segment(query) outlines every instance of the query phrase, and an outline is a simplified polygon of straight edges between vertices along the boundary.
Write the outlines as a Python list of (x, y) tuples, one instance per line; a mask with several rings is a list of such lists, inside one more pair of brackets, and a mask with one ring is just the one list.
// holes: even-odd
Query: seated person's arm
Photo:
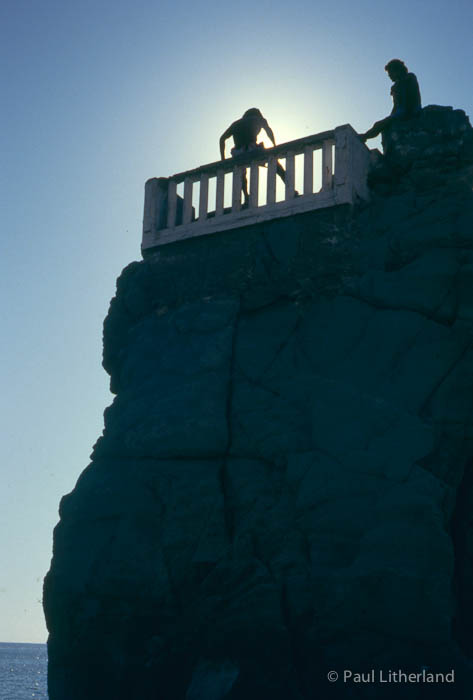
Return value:
[(231, 135), (232, 137), (233, 127), (233, 123), (222, 135), (219, 142), (221, 158), (223, 161), (225, 158), (225, 142)]
[(390, 116), (394, 116), (398, 114), (397, 113), (399, 109), (399, 99), (398, 95), (399, 91), (397, 85), (398, 84), (396, 84), (391, 87), (391, 91), (390, 91), (393, 101), (393, 105), (392, 109), (390, 113)]

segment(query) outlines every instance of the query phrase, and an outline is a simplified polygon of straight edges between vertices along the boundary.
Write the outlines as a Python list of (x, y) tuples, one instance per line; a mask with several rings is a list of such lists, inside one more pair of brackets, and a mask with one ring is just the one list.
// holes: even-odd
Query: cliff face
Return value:
[(377, 684), (328, 683), (327, 671), (382, 669), (456, 671), (456, 683), (446, 688), (419, 683), (383, 686), (382, 697), (470, 697), (473, 613), (472, 445), (473, 433), (473, 132), (463, 112), (428, 107), (419, 119), (392, 131), (371, 174), (372, 203), (353, 209), (328, 210), (166, 246), (122, 271), (104, 328), (104, 364), (117, 397), (105, 413), (105, 430), (73, 492), (62, 499), (51, 568), (45, 583), (45, 610), (50, 633), (50, 700), (157, 698), (172, 700), (308, 699), (318, 697), (379, 697)]

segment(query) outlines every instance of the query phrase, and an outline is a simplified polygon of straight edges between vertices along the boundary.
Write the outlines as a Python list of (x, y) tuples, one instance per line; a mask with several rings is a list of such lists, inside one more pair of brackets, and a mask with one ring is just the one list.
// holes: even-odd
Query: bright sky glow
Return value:
[(472, 115), (473, 7), (471, 0), (401, 0), (396, 3), (365, 0), (316, 3), (311, 0), (240, 2), (234, 6), (212, 0), (196, 2), (167, 0), (3, 0), (0, 8), (2, 84), (2, 172), (1, 311), (2, 315), (1, 408), (2, 439), (1, 460), (0, 641), (43, 642), (47, 636), (40, 603), (43, 577), (48, 569), (59, 498), (73, 488), (103, 427), (102, 411), (111, 402), (107, 376), (101, 367), (102, 322), (115, 288), (115, 279), (126, 264), (139, 258), (144, 182), (151, 176), (165, 176), (217, 160), (219, 135), (249, 107), (259, 106), (273, 128), (278, 143), (349, 123), (360, 132), (391, 111), (390, 84), (383, 67), (393, 57), (402, 58), (419, 79), (424, 104), (454, 105)]

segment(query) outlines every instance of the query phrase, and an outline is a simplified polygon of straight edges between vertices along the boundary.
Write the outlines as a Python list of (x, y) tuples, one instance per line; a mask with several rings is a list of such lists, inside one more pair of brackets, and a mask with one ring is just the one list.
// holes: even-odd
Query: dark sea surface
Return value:
[(47, 648), (45, 644), (24, 644), (0, 643), (0, 700), (27, 700), (36, 699), (47, 700)]

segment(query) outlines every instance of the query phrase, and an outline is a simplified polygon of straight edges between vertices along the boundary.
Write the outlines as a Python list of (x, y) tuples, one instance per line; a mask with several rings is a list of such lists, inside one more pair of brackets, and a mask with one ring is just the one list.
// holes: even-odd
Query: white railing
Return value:
[[(366, 179), (370, 161), (370, 152), (350, 125), (344, 125), (333, 130), (282, 144), (269, 149), (254, 151), (239, 157), (226, 159), (166, 178), (152, 178), (146, 182), (142, 250), (191, 237), (214, 233), (326, 207), (353, 203), (358, 199), (369, 199)], [(276, 177), (278, 160), (285, 160), (285, 183), (281, 201), (277, 201)], [(242, 205), (242, 177), (248, 167), (250, 172), (248, 205)], [(303, 192), (296, 192), (296, 156), (301, 156), (303, 172), (299, 173)], [(266, 190), (260, 187), (260, 167), (267, 167)], [(320, 173), (314, 172), (314, 154), (321, 150)], [(225, 176), (232, 172), (231, 193), (226, 191)], [(216, 195), (209, 204), (209, 190)], [(183, 196), (178, 195), (178, 188), (183, 185)]]

